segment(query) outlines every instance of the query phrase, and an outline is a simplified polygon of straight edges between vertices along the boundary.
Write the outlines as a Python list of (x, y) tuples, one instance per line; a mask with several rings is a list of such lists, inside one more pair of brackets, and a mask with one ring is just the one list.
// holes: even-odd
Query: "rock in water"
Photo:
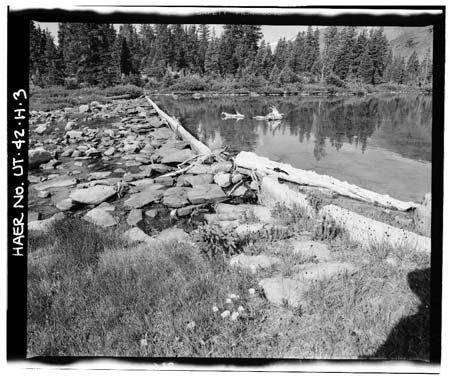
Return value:
[(75, 201), (80, 203), (96, 205), (101, 203), (110, 197), (116, 194), (116, 190), (111, 186), (101, 185), (96, 186), (84, 189), (80, 189), (76, 190), (70, 194), (70, 198)]
[(30, 150), (29, 150), (28, 154), (29, 168), (38, 168), (41, 163), (45, 163), (51, 160), (52, 158), (52, 154), (44, 149), (45, 148), (38, 148)]
[(227, 199), (226, 195), (223, 191), (221, 187), (215, 184), (205, 184), (196, 186), (191, 189), (188, 189), (187, 194), (189, 201), (193, 204), (198, 204), (208, 202), (212, 202), (221, 201)]
[(73, 186), (73, 185), (77, 184), (77, 179), (73, 177), (67, 175), (63, 175), (50, 180), (45, 181), (37, 184), (32, 187), (38, 191), (42, 191), (45, 190), (49, 188), (56, 188)]
[(116, 219), (109, 213), (103, 209), (99, 209), (95, 208), (85, 214), (84, 219), (87, 221), (103, 227), (107, 227), (115, 225), (118, 223)]
[(423, 200), (420, 206), (416, 208), (414, 216), (414, 220), (416, 227), (418, 231), (426, 236), (431, 237), (431, 211), (432, 203), (431, 192), (425, 195)]

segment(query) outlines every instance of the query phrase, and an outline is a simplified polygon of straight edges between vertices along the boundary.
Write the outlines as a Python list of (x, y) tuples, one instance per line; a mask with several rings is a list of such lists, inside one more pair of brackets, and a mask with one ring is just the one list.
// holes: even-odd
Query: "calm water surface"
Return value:
[[(424, 193), (431, 191), (431, 127), (432, 115), (431, 96), (414, 94), (401, 96), (395, 95), (344, 98), (248, 97), (225, 97), (197, 100), (181, 97), (177, 99), (167, 96), (156, 97), (156, 102), (171, 115), (177, 117), (186, 129), (213, 149), (228, 146), (231, 152), (251, 151), (276, 161), (288, 163), (298, 168), (312, 170), (382, 193), (386, 193), (398, 199), (420, 201)], [(268, 114), (270, 105), (275, 105), (286, 117), (280, 122), (253, 121), (252, 116)], [(247, 117), (243, 120), (222, 120), (219, 115), (223, 111), (230, 113), (240, 112)]]

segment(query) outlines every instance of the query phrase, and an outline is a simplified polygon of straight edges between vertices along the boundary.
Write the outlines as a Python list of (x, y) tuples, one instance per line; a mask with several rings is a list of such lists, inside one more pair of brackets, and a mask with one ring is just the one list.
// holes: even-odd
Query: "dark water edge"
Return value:
[[(292, 164), (294, 167), (313, 170), (319, 173), (330, 175), (357, 185), (404, 200), (420, 201), (424, 193), (431, 191), (431, 135), (432, 107), (431, 96), (416, 93), (402, 95), (386, 94), (358, 97), (238, 97), (218, 97), (195, 99), (184, 97), (159, 96), (154, 98), (158, 104), (171, 115), (178, 118), (185, 128), (213, 149), (228, 146), (230, 152), (251, 151), (276, 161)], [(275, 106), (286, 116), (279, 122), (256, 121), (252, 116), (269, 114), (271, 105)], [(247, 117), (242, 120), (221, 120), (220, 112), (234, 113), (238, 111)]]

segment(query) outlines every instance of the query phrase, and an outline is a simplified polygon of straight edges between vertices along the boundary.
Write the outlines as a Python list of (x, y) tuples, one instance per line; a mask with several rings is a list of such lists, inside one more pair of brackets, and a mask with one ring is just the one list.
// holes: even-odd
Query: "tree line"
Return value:
[(322, 43), (319, 29), (309, 26), (306, 31), (299, 32), (294, 40), (280, 39), (273, 50), (262, 38), (261, 25), (224, 25), (222, 34), (216, 37), (214, 29), (208, 25), (154, 24), (141, 24), (138, 29), (133, 24), (122, 24), (117, 32), (112, 24), (82, 23), (59, 23), (57, 45), (51, 34), (30, 22), (30, 78), (33, 83), (40, 86), (63, 85), (76, 87), (82, 85), (106, 87), (122, 83), (173, 86), (178, 82), (206, 78), (213, 80), (239, 81), (242, 86), (251, 89), (269, 85), (280, 85), (291, 88), (299, 88), (306, 83), (324, 83), (332, 86), (343, 87), (350, 83), (377, 85), (383, 83), (426, 85), (432, 83), (432, 63), (430, 52), (420, 61), (415, 51), (408, 57), (394, 55), (382, 28), (358, 31), (355, 27), (343, 27), (329, 26), (324, 29)]

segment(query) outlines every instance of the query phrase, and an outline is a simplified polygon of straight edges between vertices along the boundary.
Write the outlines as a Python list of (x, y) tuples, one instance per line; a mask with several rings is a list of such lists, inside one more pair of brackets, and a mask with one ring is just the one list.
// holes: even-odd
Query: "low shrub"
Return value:
[(112, 87), (109, 87), (104, 90), (104, 95), (108, 97), (113, 96), (129, 95), (132, 98), (136, 98), (142, 96), (144, 93), (142, 88), (132, 84), (127, 84), (125, 85), (120, 85)]

